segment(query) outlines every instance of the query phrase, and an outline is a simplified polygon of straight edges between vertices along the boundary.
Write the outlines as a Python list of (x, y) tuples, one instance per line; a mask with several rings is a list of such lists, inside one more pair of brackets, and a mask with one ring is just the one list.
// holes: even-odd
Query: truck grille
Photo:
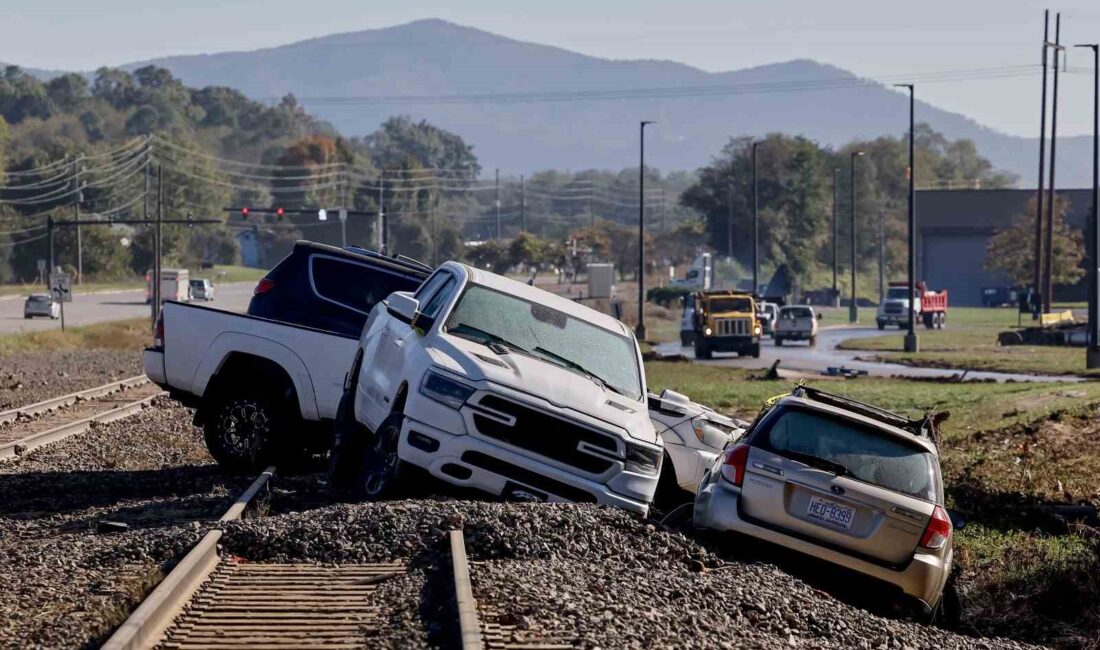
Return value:
[(736, 318), (732, 319), (716, 319), (715, 322), (714, 334), (718, 336), (743, 335), (748, 335), (752, 333), (751, 319), (747, 318)]
[[(479, 406), (514, 418), (514, 423), (508, 424), (476, 410), (472, 417), (478, 433), (589, 473), (599, 474), (612, 468), (615, 458), (620, 456), (617, 439), (568, 420), (534, 409), (495, 395), (485, 395), (478, 401)], [(590, 447), (591, 451), (582, 451), (582, 446)]]
[(903, 310), (903, 305), (896, 303), (887, 303), (885, 306), (884, 312), (888, 314), (901, 314)]

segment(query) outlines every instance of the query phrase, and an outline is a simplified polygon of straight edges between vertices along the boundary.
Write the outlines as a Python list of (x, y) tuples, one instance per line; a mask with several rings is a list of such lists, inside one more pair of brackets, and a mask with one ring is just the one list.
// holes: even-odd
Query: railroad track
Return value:
[(0, 461), (18, 456), (42, 446), (85, 431), (94, 424), (110, 422), (138, 413), (155, 398), (166, 393), (142, 375), (53, 398), (25, 406), (0, 412)]
[[(130, 650), (150, 648), (201, 650), (244, 648), (362, 648), (370, 646), (371, 637), (389, 623), (389, 613), (374, 594), (380, 584), (407, 571), (405, 562), (326, 564), (292, 563), (253, 563), (218, 552), (223, 531), (216, 529), (207, 533), (103, 646), (104, 650)], [(461, 530), (449, 531), (450, 562), (456, 599), (457, 621), (453, 621), (462, 650), (485, 649)], [(222, 522), (239, 520), (255, 495), (266, 486), (276, 468), (268, 468), (221, 518)]]

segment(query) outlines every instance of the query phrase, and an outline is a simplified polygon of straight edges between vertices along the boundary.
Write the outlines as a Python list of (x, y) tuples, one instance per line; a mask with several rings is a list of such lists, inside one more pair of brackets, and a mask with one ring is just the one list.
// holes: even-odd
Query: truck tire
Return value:
[(686, 333), (681, 333), (680, 337), (681, 339), (681, 347), (688, 347), (692, 345), (692, 334)]
[(936, 315), (937, 319), (937, 329), (944, 329), (946, 326), (946, 313), (942, 312), (938, 312)]
[(708, 360), (712, 358), (712, 353), (705, 339), (695, 341), (695, 358), (699, 360)]
[(360, 465), (362, 478), (356, 487), (358, 494), (366, 500), (375, 501), (391, 499), (401, 496), (405, 491), (409, 470), (405, 463), (398, 457), (398, 447), (404, 415), (398, 411), (387, 417), (365, 446)]
[(750, 353), (753, 358), (759, 358), (761, 353), (761, 348), (759, 343), (755, 343), (750, 350)]
[(351, 390), (344, 392), (339, 403), (333, 428), (333, 444), (329, 460), (329, 488), (338, 492), (352, 492), (362, 481), (362, 462), (367, 442), (371, 436), (368, 429), (356, 421), (354, 413), (354, 385)]
[(926, 329), (933, 329), (935, 324), (934, 321), (934, 313), (923, 313), (922, 316), (923, 323)]
[(783, 345), (783, 341), (784, 341), (783, 337), (777, 335), (777, 336), (774, 337), (774, 345), (777, 347), (782, 347)]
[(209, 451), (221, 467), (232, 473), (249, 473), (257, 471), (278, 460), (281, 434), (289, 417), (279, 403), (266, 394), (255, 392), (247, 392), (224, 398), (211, 411), (204, 424), (204, 438)]
[(884, 330), (886, 326), (886, 323), (880, 320), (876, 320), (877, 329), (880, 330)]

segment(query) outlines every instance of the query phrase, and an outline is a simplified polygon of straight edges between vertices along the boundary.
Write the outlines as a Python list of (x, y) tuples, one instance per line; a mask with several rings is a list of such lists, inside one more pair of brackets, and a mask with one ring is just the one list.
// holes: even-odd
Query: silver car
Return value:
[(29, 319), (36, 317), (47, 317), (53, 319), (59, 318), (60, 314), (60, 303), (55, 301), (49, 294), (31, 294), (26, 298), (24, 309), (24, 318)]
[(693, 498), (702, 477), (728, 443), (740, 437), (747, 423), (726, 417), (701, 404), (693, 402), (685, 395), (666, 389), (659, 395), (649, 394), (648, 399), (650, 418), (657, 432), (663, 440), (666, 460), (662, 467), (662, 474), (655, 499), (666, 505), (689, 501)]
[(929, 431), (928, 418), (916, 420), (804, 386), (768, 404), (740, 442), (729, 446), (705, 475), (694, 504), (693, 523), (697, 528), (736, 532), (823, 560), (886, 584), (922, 617), (936, 616), (952, 566), (952, 522), (945, 508), (938, 451)]

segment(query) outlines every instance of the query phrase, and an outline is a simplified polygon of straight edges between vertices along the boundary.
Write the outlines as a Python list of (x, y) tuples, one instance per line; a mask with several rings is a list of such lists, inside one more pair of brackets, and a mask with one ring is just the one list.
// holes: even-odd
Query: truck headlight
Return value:
[(627, 443), (626, 446), (626, 470), (644, 474), (653, 475), (659, 474), (663, 457), (663, 453), (661, 449), (655, 449)]
[(429, 370), (425, 376), (420, 386), (420, 393), (429, 398), (457, 410), (463, 405), (476, 389)]
[(709, 336), (712, 334), (712, 331), (710, 327), (705, 327), (704, 330), (704, 335)]
[(730, 439), (732, 430), (722, 425), (711, 421), (704, 417), (700, 416), (692, 419), (691, 423), (694, 431), (699, 441), (705, 445), (718, 450), (722, 449)]
[(760, 326), (758, 324), (754, 329), (754, 334), (758, 336), (761, 335), (762, 330)]

